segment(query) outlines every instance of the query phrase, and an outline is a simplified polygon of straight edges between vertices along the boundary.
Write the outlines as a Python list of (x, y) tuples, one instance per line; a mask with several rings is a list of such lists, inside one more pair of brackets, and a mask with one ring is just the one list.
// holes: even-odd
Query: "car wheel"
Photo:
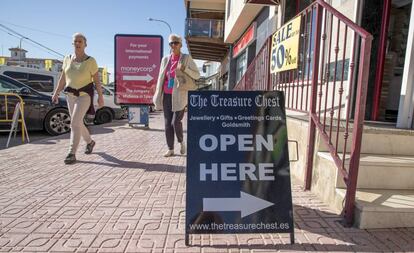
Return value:
[(121, 106), (123, 113), (122, 111), (121, 119), (127, 119), (128, 117), (128, 107), (124, 106)]
[(83, 120), (85, 126), (89, 126), (94, 125), (94, 115), (92, 115), (86, 114)]
[(68, 110), (63, 108), (59, 108), (51, 111), (46, 115), (44, 122), (44, 127), (47, 132), (51, 135), (58, 135), (66, 133), (70, 131), (70, 116)]
[(94, 123), (96, 124), (100, 124), (109, 123), (113, 120), (114, 117), (110, 109), (106, 108), (102, 108), (96, 112)]

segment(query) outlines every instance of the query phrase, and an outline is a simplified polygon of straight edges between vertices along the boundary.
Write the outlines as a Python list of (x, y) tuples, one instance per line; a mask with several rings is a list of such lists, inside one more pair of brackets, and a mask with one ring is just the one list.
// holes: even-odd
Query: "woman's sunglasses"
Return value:
[(170, 46), (175, 45), (177, 45), (181, 42), (173, 41), (175, 42), (170, 42), (169, 44)]

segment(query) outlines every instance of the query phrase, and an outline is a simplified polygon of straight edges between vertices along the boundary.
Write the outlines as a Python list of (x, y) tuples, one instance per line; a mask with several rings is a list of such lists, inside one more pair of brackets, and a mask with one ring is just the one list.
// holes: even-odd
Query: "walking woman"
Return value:
[(164, 155), (165, 157), (174, 156), (174, 134), (175, 134), (180, 145), (180, 154), (184, 155), (186, 152), (186, 147), (183, 138), (183, 131), (182, 120), (184, 116), (184, 111), (188, 98), (188, 91), (196, 89), (195, 81), (194, 80), (199, 78), (200, 74), (197, 66), (190, 55), (181, 53), (182, 41), (181, 37), (175, 34), (171, 34), (169, 37), (169, 45), (171, 50), (171, 54), (164, 57), (161, 62), (159, 75), (156, 90), (153, 99), (156, 110), (162, 109), (164, 113), (165, 127), (165, 133), (168, 149)]
[(76, 153), (81, 137), (85, 140), (86, 144), (85, 154), (91, 154), (95, 145), (88, 130), (84, 125), (83, 120), (86, 113), (91, 114), (95, 114), (93, 103), (94, 85), (98, 94), (98, 108), (104, 105), (101, 85), (99, 80), (97, 63), (93, 57), (89, 56), (84, 52), (87, 45), (87, 39), (82, 33), (74, 33), (73, 38), (74, 54), (69, 55), (64, 58), (62, 69), (62, 74), (59, 80), (59, 83), (54, 92), (52, 98), (52, 102), (57, 103), (60, 92), (64, 90), (67, 100), (69, 111), (71, 118), (71, 124), (70, 145), (68, 154), (64, 161), (66, 165), (76, 163)]

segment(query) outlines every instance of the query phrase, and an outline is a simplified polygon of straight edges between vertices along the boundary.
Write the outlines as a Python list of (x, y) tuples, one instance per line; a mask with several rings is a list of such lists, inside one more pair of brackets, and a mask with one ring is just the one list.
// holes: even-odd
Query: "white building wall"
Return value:
[(249, 4), (245, 4), (244, 1), (238, 0), (226, 0), (226, 15), (225, 26), (224, 39), (225, 43), (234, 43), (247, 29), (251, 23), (263, 7), (263, 5)]

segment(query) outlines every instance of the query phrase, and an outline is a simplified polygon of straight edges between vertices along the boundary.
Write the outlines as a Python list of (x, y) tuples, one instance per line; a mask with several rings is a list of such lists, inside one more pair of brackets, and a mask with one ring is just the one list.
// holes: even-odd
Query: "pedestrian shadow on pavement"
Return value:
[[(128, 130), (133, 129), (146, 131), (151, 132), (160, 132), (164, 133), (165, 131), (165, 129), (163, 128), (150, 128), (152, 127), (148, 128), (138, 127), (124, 126), (120, 126), (122, 127), (118, 127), (117, 130), (119, 129), (120, 130)], [(183, 133), (186, 134), (187, 132), (187, 130), (185, 129), (183, 129)]]
[(77, 161), (78, 163), (93, 164), (114, 168), (133, 169), (141, 169), (149, 171), (163, 171), (177, 173), (185, 173), (185, 166), (179, 166), (167, 164), (151, 163), (144, 163), (133, 161), (124, 161), (103, 152), (97, 152), (93, 154), (101, 156), (106, 162), (85, 161), (79, 160)]
[[(233, 240), (226, 240), (225, 235), (221, 235), (218, 244), (210, 245), (200, 245), (200, 238), (192, 239), (191, 246), (195, 247), (217, 249), (230, 249), (268, 251), (287, 251), (300, 252), (305, 251), (310, 252), (314, 251), (323, 252), (409, 252), (414, 251), (414, 228), (372, 229), (360, 229), (353, 227), (346, 227), (342, 225), (343, 220), (341, 216), (332, 212), (328, 212), (315, 208), (294, 204), (295, 240), (295, 244), (290, 244), (290, 234), (262, 234), (248, 235), (245, 240), (241, 234), (238, 238), (239, 244), (232, 245), (228, 242)], [(195, 238), (203, 235), (191, 235)]]
[(93, 127), (88, 127), (88, 129), (92, 136), (95, 135), (102, 134), (106, 134), (113, 133), (115, 130), (109, 126), (91, 126)]

